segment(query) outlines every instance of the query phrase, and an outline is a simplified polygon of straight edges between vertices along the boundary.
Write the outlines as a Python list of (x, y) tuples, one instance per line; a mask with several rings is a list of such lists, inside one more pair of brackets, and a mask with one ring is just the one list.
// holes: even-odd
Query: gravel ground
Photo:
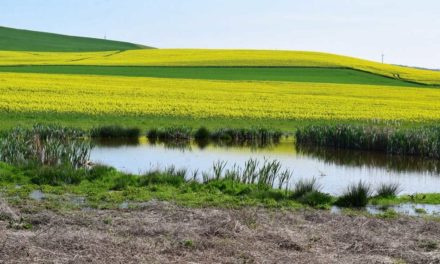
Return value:
[(247, 208), (238, 210), (207, 208), (201, 209), (185, 208), (162, 202), (148, 202), (142, 209), (130, 210), (82, 210), (59, 213), (47, 210), (37, 210), (31, 207), (13, 208), (0, 199), (0, 263), (213, 263), (440, 263), (440, 222), (402, 216), (396, 219), (382, 219), (363, 216), (335, 215), (327, 211), (313, 210), (293, 211), (256, 208)]

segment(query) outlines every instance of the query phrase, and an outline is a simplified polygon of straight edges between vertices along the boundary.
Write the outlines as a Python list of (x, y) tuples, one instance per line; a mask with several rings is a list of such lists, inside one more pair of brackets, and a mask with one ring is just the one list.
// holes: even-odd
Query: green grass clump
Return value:
[(76, 170), (69, 166), (60, 166), (54, 167), (44, 166), (42, 167), (37, 167), (27, 172), (31, 178), (31, 182), (38, 185), (48, 185), (57, 186), (67, 184), (79, 184), (82, 180), (86, 178), (85, 176), (86, 172), (83, 170)]
[(321, 191), (313, 191), (311, 192), (306, 193), (302, 196), (297, 198), (297, 202), (298, 201), (303, 204), (314, 207), (324, 207), (330, 204), (333, 200), (332, 196), (328, 194), (320, 192)]
[(187, 182), (186, 177), (187, 172), (183, 169), (177, 171), (173, 166), (164, 171), (166, 172), (157, 171), (153, 171), (139, 177), (138, 182), (138, 186), (148, 186), (161, 184), (166, 185), (170, 185), (176, 187), (180, 186)]
[(308, 145), (328, 147), (344, 149), (367, 150), (383, 152), (389, 154), (422, 156), (436, 159), (440, 158), (440, 126), (426, 126), (414, 128), (402, 128), (374, 126), (365, 126), (341, 124), (339, 125), (332, 125), (310, 126), (297, 130), (295, 135), (297, 143), (301, 145)]
[(110, 190), (114, 190), (119, 191), (124, 190), (131, 186), (136, 186), (138, 182), (139, 177), (134, 175), (128, 174), (122, 174), (117, 177), (113, 179), (112, 180), (112, 184), (110, 188)]
[(139, 138), (141, 134), (141, 132), (139, 128), (125, 128), (120, 126), (114, 125), (110, 126), (103, 126), (95, 128), (92, 129), (90, 133), (92, 138)]
[(348, 186), (346, 190), (337, 200), (335, 204), (342, 207), (365, 207), (368, 203), (372, 193), (371, 186), (360, 181), (358, 184), (353, 184)]
[(318, 192), (321, 190), (321, 186), (317, 182), (316, 178), (311, 178), (313, 179), (305, 180), (303, 179), (298, 181), (294, 186), (292, 198), (296, 199), (304, 196), (305, 194), (313, 192)]
[(387, 198), (391, 198), (395, 197), (400, 193), (401, 189), (399, 184), (397, 183), (392, 183), (388, 184), (380, 184), (378, 188), (377, 187), (377, 192), (376, 196), (378, 197)]
[(296, 200), (303, 204), (305, 204), (314, 207), (324, 206), (330, 204), (333, 200), (331, 196), (327, 194), (321, 192), (322, 187), (318, 184), (317, 179), (313, 178), (309, 180), (301, 180), (296, 183), (293, 190), (291, 197)]

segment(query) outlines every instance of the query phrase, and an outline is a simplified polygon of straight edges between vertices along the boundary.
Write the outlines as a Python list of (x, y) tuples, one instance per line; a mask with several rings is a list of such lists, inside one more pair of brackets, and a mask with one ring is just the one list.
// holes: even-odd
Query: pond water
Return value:
[[(413, 216), (425, 216), (423, 215), (440, 216), (440, 205), (422, 204), (403, 203), (403, 204), (387, 206), (385, 208), (384, 206), (368, 205), (364, 208), (358, 210), (364, 211), (370, 214), (375, 215), (379, 215), (384, 213), (388, 210), (392, 210), (399, 214)], [(340, 214), (343, 209), (336, 206), (331, 207), (331, 212), (336, 214)]]
[(399, 183), (402, 190), (401, 194), (430, 193), (440, 191), (440, 160), (430, 160), (414, 157), (400, 157), (371, 152), (349, 151), (338, 151), (325, 149), (297, 148), (292, 139), (284, 139), (278, 144), (265, 147), (235, 146), (222, 146), (211, 144), (204, 146), (200, 146), (194, 143), (179, 146), (160, 143), (154, 144), (149, 143), (147, 139), (143, 138), (138, 141), (132, 142), (97, 142), (91, 154), (91, 160), (96, 163), (108, 165), (125, 172), (137, 174), (156, 169), (164, 169), (174, 165), (177, 169), (183, 168), (187, 169), (189, 174), (195, 171), (202, 172), (211, 172), (213, 163), (220, 161), (227, 161), (227, 168), (234, 165), (243, 166), (246, 161), (252, 158), (262, 162), (266, 159), (280, 161), (284, 169), (293, 171), (292, 184), (301, 179), (316, 178), (323, 187), (323, 191), (338, 196), (350, 183), (356, 183), (361, 180), (374, 186), (384, 183)]

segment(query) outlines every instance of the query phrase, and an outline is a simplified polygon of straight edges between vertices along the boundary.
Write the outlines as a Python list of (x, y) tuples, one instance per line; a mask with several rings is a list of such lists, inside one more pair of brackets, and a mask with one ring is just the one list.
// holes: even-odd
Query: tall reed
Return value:
[(322, 125), (320, 126), (311, 126), (297, 130), (296, 135), (296, 142), (300, 145), (311, 145), (345, 149), (370, 150), (383, 152), (388, 154), (403, 155), (412, 155), (440, 159), (440, 126), (429, 126), (417, 128), (402, 128), (371, 126), (349, 125)]
[(52, 166), (65, 164), (77, 168), (86, 165), (90, 157), (91, 143), (83, 138), (85, 134), (83, 131), (55, 126), (34, 125), (31, 129), (19, 128), (13, 129), (6, 134), (6, 136), (0, 139), (0, 161), (17, 165), (27, 165), (31, 164)]
[(255, 159), (250, 159), (244, 163), (244, 167), (237, 166), (237, 164), (232, 165), (230, 168), (227, 168), (227, 163), (223, 161), (214, 162), (212, 169), (212, 174), (206, 173), (202, 174), (204, 183), (206, 183), (212, 180), (228, 179), (234, 181), (246, 184), (255, 184), (262, 188), (273, 187), (277, 187), (280, 189), (288, 189), (289, 182), (292, 176), (292, 172), (287, 169), (283, 170), (280, 162), (276, 160), (266, 160), (261, 164)]

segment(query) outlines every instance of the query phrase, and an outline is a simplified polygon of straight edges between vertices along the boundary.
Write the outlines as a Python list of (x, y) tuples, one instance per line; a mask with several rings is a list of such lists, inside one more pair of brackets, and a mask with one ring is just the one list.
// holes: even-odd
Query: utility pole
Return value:
[(383, 65), (384, 61), (384, 56), (385, 56), (382, 52), (381, 57), (382, 59), (381, 60)]

